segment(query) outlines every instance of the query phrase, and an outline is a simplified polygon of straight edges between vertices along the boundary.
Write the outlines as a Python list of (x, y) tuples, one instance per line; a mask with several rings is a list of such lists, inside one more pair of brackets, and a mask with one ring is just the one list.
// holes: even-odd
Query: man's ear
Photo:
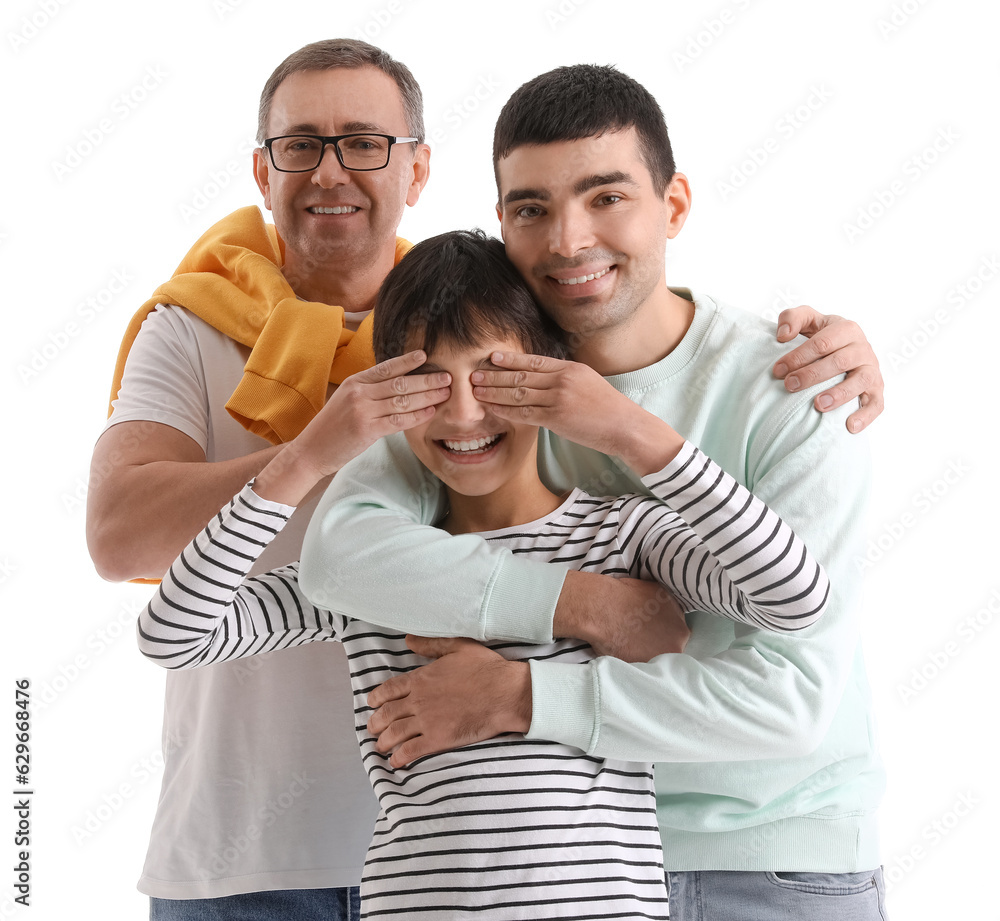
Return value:
[(664, 194), (664, 200), (669, 210), (669, 218), (667, 228), (667, 239), (673, 239), (681, 230), (691, 209), (691, 191), (689, 181), (683, 173), (675, 173)]
[(416, 204), (423, 189), (429, 178), (430, 147), (425, 144), (417, 144), (414, 159), (412, 166), (413, 172), (412, 180), (407, 191), (406, 204), (412, 206)]
[(253, 153), (253, 168), (255, 180), (264, 198), (264, 203), (267, 210), (271, 210), (271, 206), (269, 190), (269, 158), (266, 148), (256, 148)]

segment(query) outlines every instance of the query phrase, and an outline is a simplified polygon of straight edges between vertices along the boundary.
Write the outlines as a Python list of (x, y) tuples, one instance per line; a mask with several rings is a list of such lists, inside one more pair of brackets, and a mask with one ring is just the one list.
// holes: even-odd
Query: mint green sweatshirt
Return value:
[[(667, 870), (750, 870), (848, 872), (879, 866), (876, 808), (884, 788), (860, 643), (863, 544), (869, 473), (866, 439), (845, 431), (848, 408), (821, 415), (811, 405), (818, 388), (789, 396), (770, 367), (789, 347), (775, 342), (771, 323), (680, 288), (674, 290), (695, 302), (694, 320), (680, 344), (661, 362), (607, 380), (694, 443), (783, 517), (825, 568), (833, 587), (827, 611), (817, 624), (792, 634), (766, 632), (698, 611), (688, 616), (692, 635), (686, 651), (635, 665), (605, 656), (583, 665), (531, 661), (533, 715), (529, 737), (563, 742), (600, 757), (655, 762), (658, 816)], [(472, 535), (453, 537), (431, 526), (444, 508), (440, 483), (419, 464), (401, 435), (385, 439), (339, 472), (312, 519), (303, 548), (299, 582), (314, 604), (417, 634), (551, 642), (553, 613), (566, 571), (517, 557)], [(644, 491), (640, 479), (611, 458), (543, 433), (539, 463), (543, 478), (556, 491), (578, 485), (595, 496)]]

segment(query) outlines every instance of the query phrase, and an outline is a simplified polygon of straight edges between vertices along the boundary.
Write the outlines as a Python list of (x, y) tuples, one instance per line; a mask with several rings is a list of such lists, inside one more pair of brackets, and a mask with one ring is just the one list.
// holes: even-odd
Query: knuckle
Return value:
[(821, 378), (816, 368), (811, 365), (807, 365), (796, 370), (795, 375), (799, 381), (800, 388), (807, 388), (818, 382)]
[(859, 369), (858, 375), (859, 381), (865, 391), (871, 390), (879, 384), (881, 376), (877, 374), (874, 369), (869, 368)]
[(782, 359), (790, 371), (796, 372), (818, 358), (819, 354), (812, 339), (795, 349)]
[(841, 373), (845, 373), (853, 369), (853, 364), (851, 358), (842, 350), (834, 353), (832, 357), (835, 368)]
[(828, 354), (834, 350), (834, 344), (832, 339), (828, 334), (822, 333), (818, 333), (813, 337), (812, 341), (818, 353), (823, 354)]
[(407, 393), (407, 379), (401, 375), (396, 377), (391, 380), (391, 386), (394, 391), (398, 393)]

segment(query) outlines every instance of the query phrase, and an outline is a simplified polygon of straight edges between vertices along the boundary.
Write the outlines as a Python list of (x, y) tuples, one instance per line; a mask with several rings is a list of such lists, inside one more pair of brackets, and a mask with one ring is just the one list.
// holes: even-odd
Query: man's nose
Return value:
[(549, 243), (549, 252), (568, 258), (575, 256), (580, 252), (593, 246), (596, 242), (592, 223), (586, 212), (581, 207), (569, 207), (560, 212), (550, 224)]
[(340, 163), (335, 146), (329, 143), (324, 148), (324, 152), (321, 161), (312, 174), (311, 181), (323, 188), (330, 188), (348, 181), (349, 173)]

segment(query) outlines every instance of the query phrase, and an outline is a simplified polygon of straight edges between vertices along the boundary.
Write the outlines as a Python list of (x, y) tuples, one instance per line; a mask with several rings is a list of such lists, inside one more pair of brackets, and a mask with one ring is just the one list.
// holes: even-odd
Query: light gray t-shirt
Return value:
[[(163, 732), (164, 777), (139, 890), (151, 896), (170, 899), (210, 898), (269, 889), (357, 886), (378, 808), (358, 755), (347, 662), (340, 644), (319, 644), (167, 676)], [(242, 376), (249, 351), (181, 307), (160, 306), (148, 317), (130, 351), (121, 389), (108, 425), (129, 421), (152, 421), (174, 427), (201, 444), (209, 461), (227, 460), (266, 448), (269, 443), (247, 431), (223, 408)], [(301, 506), (279, 538), (263, 554), (254, 571), (264, 571), (297, 559), (314, 502)]]

